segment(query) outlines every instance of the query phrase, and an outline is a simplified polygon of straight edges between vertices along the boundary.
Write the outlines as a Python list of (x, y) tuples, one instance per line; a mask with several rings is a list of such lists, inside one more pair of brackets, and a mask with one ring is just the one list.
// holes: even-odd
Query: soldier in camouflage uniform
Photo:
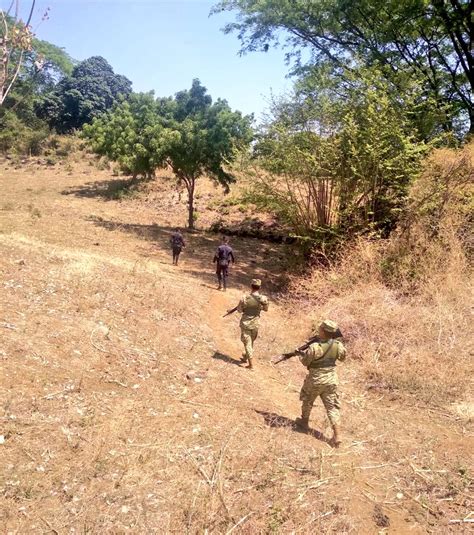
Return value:
[(253, 354), (253, 344), (258, 336), (259, 320), (260, 314), (262, 310), (267, 311), (269, 306), (269, 302), (267, 297), (259, 293), (261, 286), (261, 282), (258, 278), (251, 281), (251, 294), (241, 297), (237, 310), (242, 314), (240, 322), (241, 334), (241, 340), (244, 346), (245, 353), (243, 355), (242, 362), (248, 362), (248, 368), (252, 370), (253, 366), (252, 360)]
[(340, 406), (337, 389), (338, 379), (335, 366), (338, 360), (343, 361), (346, 356), (346, 349), (340, 340), (336, 340), (334, 336), (338, 329), (337, 324), (330, 320), (325, 320), (320, 325), (318, 331), (320, 342), (311, 344), (307, 350), (299, 351), (301, 363), (306, 366), (309, 372), (305, 380), (300, 393), (300, 399), (302, 403), (302, 416), (296, 420), (297, 425), (304, 430), (309, 430), (309, 418), (315, 399), (320, 397), (326, 409), (333, 431), (332, 444), (337, 448), (340, 444)]

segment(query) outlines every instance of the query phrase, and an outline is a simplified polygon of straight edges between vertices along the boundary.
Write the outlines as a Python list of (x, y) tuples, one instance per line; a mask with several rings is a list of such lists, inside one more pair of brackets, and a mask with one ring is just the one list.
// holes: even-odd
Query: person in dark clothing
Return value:
[(229, 246), (227, 237), (223, 237), (222, 244), (218, 247), (214, 256), (213, 262), (216, 263), (216, 273), (219, 285), (217, 289), (226, 291), (227, 287), (228, 268), (230, 263), (235, 263), (235, 259), (232, 248)]
[(179, 256), (185, 246), (184, 239), (179, 229), (175, 229), (170, 238), (170, 243), (172, 251), (173, 259), (173, 265), (178, 265)]

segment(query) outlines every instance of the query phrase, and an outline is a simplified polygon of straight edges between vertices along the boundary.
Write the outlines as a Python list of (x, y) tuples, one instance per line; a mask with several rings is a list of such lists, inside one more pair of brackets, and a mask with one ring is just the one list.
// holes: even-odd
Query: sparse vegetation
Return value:
[[(20, 22), (20, 1), (11, 1), (8, 13), (0, 8), (0, 150), (4, 155), (0, 172), (0, 516), (4, 533), (136, 533), (229, 535), (292, 534), (456, 534), (472, 526), (473, 370), (470, 319), (472, 304), (472, 216), (474, 205), (474, 146), (464, 135), (473, 130), (472, 93), (472, 1), (397, 2), (276, 0), (221, 0), (214, 11), (234, 11), (238, 18), (225, 31), (238, 30), (243, 51), (267, 50), (271, 44), (286, 43), (295, 78), (294, 91), (275, 101), (255, 140), (251, 117), (232, 110), (226, 100), (213, 101), (199, 80), (168, 99), (131, 91), (131, 81), (115, 72), (105, 59), (96, 56), (74, 65), (65, 50), (35, 38), (28, 23)], [(315, 405), (309, 434), (297, 429), (295, 418), (300, 413), (299, 391), (305, 372), (296, 357), (275, 367), (273, 357), (300, 344), (324, 317), (337, 321), (344, 335), (349, 357), (340, 367), (343, 447), (332, 448), (323, 406)], [(271, 301), (256, 344), (255, 374), (241, 367), (237, 317), (221, 315), (236, 304), (253, 277), (259, 277)], [(213, 260), (218, 233), (230, 236), (238, 261), (231, 267), (229, 291), (216, 293)], [(179, 267), (170, 265), (170, 236), (185, 218), (190, 229)], [(132, 45), (131, 31), (120, 37)]]
[[(0, 481), (0, 502), (6, 530), (71, 529), (177, 532), (252, 533), (360, 533), (380, 530), (378, 523), (387, 516), (395, 533), (416, 532), (450, 533), (469, 512), (471, 440), (467, 431), (473, 422), (468, 387), (470, 363), (465, 345), (468, 332), (465, 287), (469, 274), (454, 241), (443, 265), (426, 251), (434, 284), (429, 284), (428, 273), (402, 286), (403, 269), (388, 279), (382, 262), (402, 238), (402, 233), (385, 242), (360, 239), (329, 269), (315, 270), (305, 282), (293, 280), (289, 299), (275, 292), (259, 341), (255, 376), (232, 364), (240, 355), (236, 322), (220, 319), (221, 312), (236, 301), (250, 273), (258, 273), (269, 290), (277, 287), (285, 265), (279, 257), (294, 256), (291, 246), (261, 244), (257, 253), (254, 240), (234, 239), (240, 259), (227, 295), (203, 287), (214, 278), (207, 266), (216, 242), (204, 233), (189, 234), (181, 271), (171, 271), (167, 265), (169, 229), (179, 218), (170, 201), (176, 194), (172, 188), (158, 190), (163, 203), (157, 219), (156, 204), (143, 195), (123, 203), (100, 202), (111, 178), (106, 171), (93, 171), (82, 158), (74, 167), (74, 190), (70, 192), (71, 176), (45, 168), (10, 170), (1, 176), (4, 195), (0, 239), (3, 286), (0, 356), (2, 363), (1, 423), (3, 472)], [(299, 411), (298, 391), (304, 372), (295, 360), (278, 369), (269, 365), (269, 357), (294, 346), (308, 334), (311, 323), (327, 315), (337, 318), (346, 336), (351, 358), (340, 372), (345, 443), (340, 453), (328, 447), (323, 436), (297, 433), (292, 424)], [(429, 161), (418, 188), (410, 191), (410, 202), (417, 202), (450, 167), (458, 170), (462, 155), (442, 152)], [(441, 220), (444, 231), (462, 236), (463, 220), (452, 218), (466, 202), (466, 180), (461, 177)], [(327, 425), (322, 408), (316, 407), (312, 426), (324, 433)], [(432, 208), (422, 207), (415, 222), (429, 230)], [(29, 216), (36, 208), (41, 211), (40, 219)], [(435, 239), (425, 242), (436, 251)]]
[(470, 354), (469, 311), (472, 292), (472, 253), (469, 240), (474, 189), (473, 145), (458, 151), (438, 150), (428, 159), (420, 179), (412, 186), (407, 207), (398, 230), (390, 239), (381, 241), (361, 238), (341, 251), (338, 260), (331, 261), (331, 267), (322, 270), (319, 263), (305, 281), (296, 278), (294, 290), (314, 296), (327, 308), (337, 310), (338, 317), (347, 318), (355, 344), (354, 352), (361, 361), (369, 389), (407, 392), (426, 402), (445, 403), (472, 399), (470, 379), (472, 364)]

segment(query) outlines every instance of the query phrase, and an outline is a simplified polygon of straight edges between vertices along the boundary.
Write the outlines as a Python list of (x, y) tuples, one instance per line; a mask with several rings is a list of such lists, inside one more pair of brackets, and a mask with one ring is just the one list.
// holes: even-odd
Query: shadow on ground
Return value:
[[(228, 287), (241, 287), (248, 288), (251, 278), (261, 278), (263, 285), (263, 291), (269, 293), (281, 291), (287, 283), (287, 273), (286, 260), (291, 254), (292, 250), (291, 245), (285, 245), (265, 243), (253, 238), (233, 238), (230, 243), (234, 250), (236, 263), (229, 267)], [(190, 276), (200, 278), (207, 286), (216, 284), (215, 265), (212, 260), (216, 249), (220, 243), (220, 236), (199, 230), (182, 230), (186, 245), (180, 257), (180, 264), (179, 269)], [(164, 226), (153, 224), (138, 224), (106, 220), (101, 217), (92, 216), (87, 219), (93, 224), (111, 231), (118, 231), (134, 235), (148, 242), (152, 242), (155, 247), (164, 250), (169, 250), (169, 238), (176, 227)], [(150, 249), (149, 254), (144, 256), (152, 256), (154, 250)]]
[(134, 180), (130, 178), (128, 179), (98, 180), (77, 186), (68, 188), (62, 191), (62, 195), (73, 195), (78, 197), (93, 198), (102, 198), (106, 200), (116, 200), (129, 195), (132, 195), (137, 192), (139, 187), (143, 180)]
[(241, 366), (242, 362), (227, 355), (218, 351), (216, 351), (212, 356), (213, 359), (220, 360), (229, 364), (238, 365), (236, 366)]
[(295, 421), (289, 418), (271, 412), (256, 410), (257, 413), (262, 416), (266, 425), (273, 428), (289, 428), (296, 432), (309, 435), (325, 443), (330, 444), (331, 442), (329, 438), (325, 437), (325, 435), (317, 430), (311, 429), (308, 431), (303, 430), (298, 427)]

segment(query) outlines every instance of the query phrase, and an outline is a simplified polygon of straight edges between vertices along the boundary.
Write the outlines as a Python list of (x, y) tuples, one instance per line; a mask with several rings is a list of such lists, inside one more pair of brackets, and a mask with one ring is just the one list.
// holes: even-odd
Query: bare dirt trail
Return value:
[[(95, 196), (62, 194), (74, 187), (82, 191), (91, 174), (80, 169), (71, 175), (49, 170), (9, 170), (0, 176), (4, 196), (0, 203), (0, 236), (2, 285), (2, 400), (7, 472), (0, 474), (0, 510), (13, 533), (72, 532), (71, 528), (93, 532), (176, 533), (291, 533), (467, 533), (469, 524), (448, 522), (466, 518), (470, 506), (467, 476), (472, 457), (472, 435), (465, 424), (442, 412), (396, 396), (369, 392), (362, 381), (360, 364), (350, 358), (340, 371), (345, 445), (336, 451), (328, 445), (329, 428), (320, 403), (312, 413), (313, 434), (297, 433), (293, 425), (299, 410), (298, 392), (305, 372), (295, 359), (276, 368), (270, 364), (271, 356), (295, 346), (307, 335), (311, 319), (271, 292), (278, 286), (286, 248), (250, 240), (233, 240), (238, 262), (231, 275), (229, 292), (217, 292), (211, 259), (218, 240), (207, 233), (190, 234), (179, 268), (170, 265), (168, 242), (176, 206), (160, 216), (138, 201), (114, 202)], [(256, 369), (253, 373), (237, 365), (242, 351), (236, 314), (223, 319), (221, 315), (238, 301), (253, 276), (261, 277), (272, 298), (269, 312), (262, 315), (261, 333), (256, 343)], [(84, 467), (65, 484), (66, 475), (76, 464)], [(315, 318), (331, 311), (315, 311)]]

